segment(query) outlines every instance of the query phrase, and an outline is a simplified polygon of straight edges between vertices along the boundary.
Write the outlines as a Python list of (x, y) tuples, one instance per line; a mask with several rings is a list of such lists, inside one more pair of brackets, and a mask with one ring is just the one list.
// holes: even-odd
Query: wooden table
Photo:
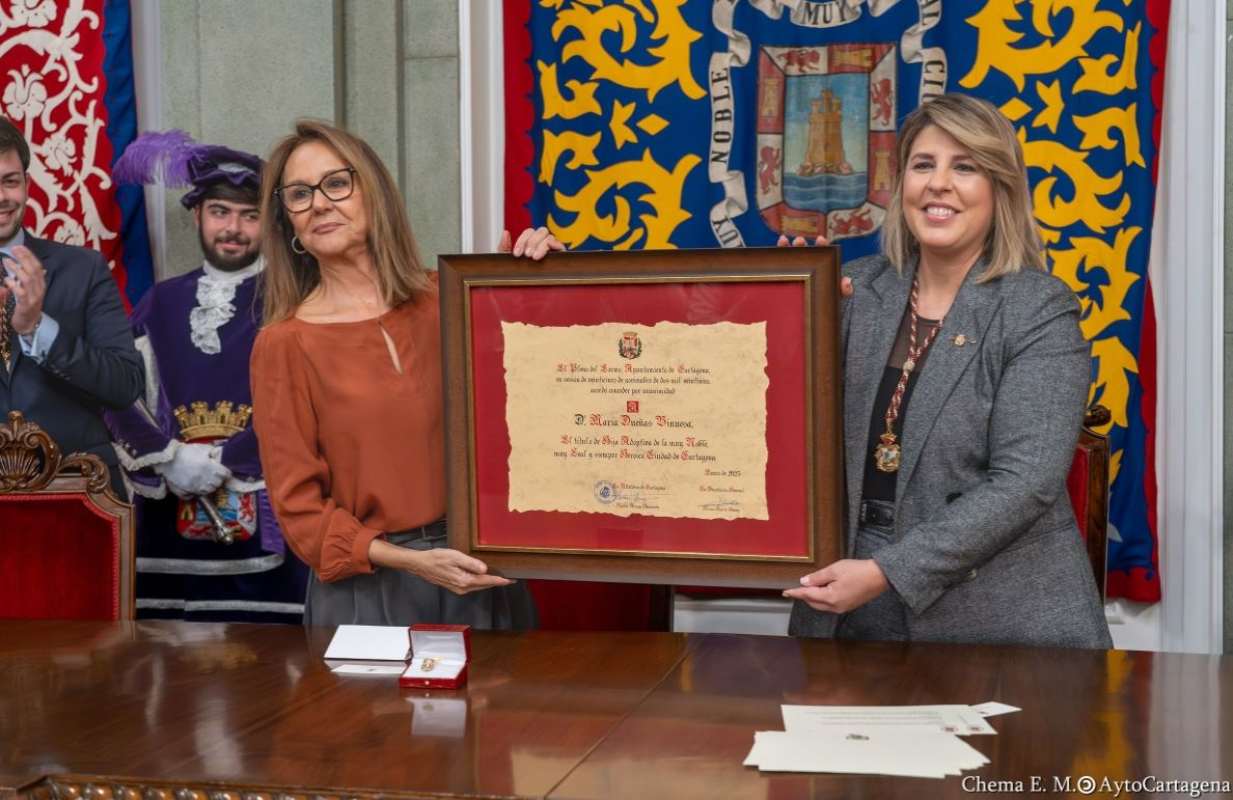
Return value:
[[(332, 630), (289, 627), (142, 622), (121, 624), (0, 622), (0, 794), (71, 800), (236, 800), (256, 796), (396, 797), (731, 798), (966, 796), (973, 789), (1014, 788), (1038, 775), (1049, 789), (1056, 778), (1233, 780), (1233, 660), (1222, 657), (963, 646), (867, 644), (715, 635), (474, 632), (470, 686), (457, 692), (400, 691), (391, 677), (340, 677), (320, 661)], [(993, 762), (963, 779), (929, 780), (838, 775), (764, 774), (740, 765), (757, 730), (781, 730), (780, 703), (887, 704), (977, 703), (996, 699), (1025, 709), (993, 720), (998, 736), (967, 738)]]

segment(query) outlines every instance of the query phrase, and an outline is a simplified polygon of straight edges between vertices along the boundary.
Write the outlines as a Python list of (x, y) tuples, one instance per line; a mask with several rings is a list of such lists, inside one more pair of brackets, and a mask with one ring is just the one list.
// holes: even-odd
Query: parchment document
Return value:
[(702, 519), (768, 519), (766, 492), (766, 394), (768, 386), (765, 323), (693, 325), (663, 322), (652, 326), (617, 323), (552, 328), (503, 321), (505, 383), (507, 391), (506, 420), (511, 439), (509, 511), (583, 512)]

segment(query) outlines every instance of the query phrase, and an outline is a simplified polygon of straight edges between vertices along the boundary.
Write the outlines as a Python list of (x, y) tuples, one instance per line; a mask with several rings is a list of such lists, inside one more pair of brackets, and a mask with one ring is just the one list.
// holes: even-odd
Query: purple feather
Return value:
[(146, 132), (131, 142), (113, 166), (112, 175), (117, 184), (142, 184), (161, 183), (169, 188), (191, 185), (189, 162), (197, 152), (207, 146), (199, 145), (185, 131), (174, 129), (164, 132)]

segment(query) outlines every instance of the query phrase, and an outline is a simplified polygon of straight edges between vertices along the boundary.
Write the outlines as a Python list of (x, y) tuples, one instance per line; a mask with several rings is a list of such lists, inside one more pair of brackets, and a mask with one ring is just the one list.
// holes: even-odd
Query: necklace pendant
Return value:
[(880, 435), (880, 444), (875, 447), (874, 460), (876, 469), (885, 473), (894, 473), (899, 470), (901, 459), (901, 449), (894, 434), (889, 432)]

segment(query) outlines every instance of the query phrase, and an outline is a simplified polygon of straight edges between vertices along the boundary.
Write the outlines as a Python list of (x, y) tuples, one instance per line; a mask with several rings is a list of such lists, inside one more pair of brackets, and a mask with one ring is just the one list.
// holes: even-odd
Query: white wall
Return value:
[[(1158, 333), (1157, 475), (1160, 493), (1160, 556), (1163, 598), (1157, 619), (1159, 650), (1193, 652), (1221, 652), (1223, 643), (1223, 520), (1224, 292), (1222, 263), (1224, 232), (1224, 112), (1225, 108), (1226, 8), (1220, 3), (1172, 3), (1166, 71), (1160, 183), (1157, 200), (1157, 235), (1153, 242), (1151, 281), (1156, 298)], [(1151, 614), (1143, 620), (1150, 630)]]

